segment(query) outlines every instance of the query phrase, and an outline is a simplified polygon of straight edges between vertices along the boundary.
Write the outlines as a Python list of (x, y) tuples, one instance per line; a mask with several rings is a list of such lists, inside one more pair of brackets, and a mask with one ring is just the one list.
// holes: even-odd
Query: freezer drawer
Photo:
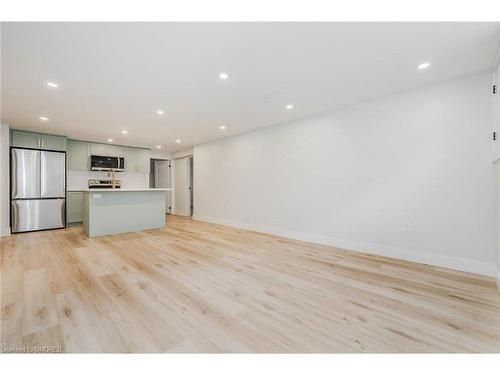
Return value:
[(23, 149), (11, 149), (11, 183), (12, 199), (27, 198), (40, 198), (40, 151)]
[(61, 198), (65, 197), (65, 153), (58, 152), (42, 151), (41, 154), (40, 182), (41, 190), (41, 198)]
[(65, 226), (65, 199), (34, 199), (32, 200), (16, 200), (12, 201), (11, 213), (12, 215), (12, 233), (38, 230), (64, 228)]

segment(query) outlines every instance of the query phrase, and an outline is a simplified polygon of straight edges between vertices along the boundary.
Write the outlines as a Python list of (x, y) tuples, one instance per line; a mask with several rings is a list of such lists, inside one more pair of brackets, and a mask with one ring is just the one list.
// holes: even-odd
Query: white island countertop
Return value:
[(86, 188), (82, 189), (69, 189), (66, 191), (71, 192), (92, 192), (96, 193), (103, 192), (145, 192), (151, 191), (152, 192), (159, 191), (170, 191), (173, 189), (169, 188), (114, 188), (116, 189), (110, 188), (96, 188), (88, 189), (90, 188)]

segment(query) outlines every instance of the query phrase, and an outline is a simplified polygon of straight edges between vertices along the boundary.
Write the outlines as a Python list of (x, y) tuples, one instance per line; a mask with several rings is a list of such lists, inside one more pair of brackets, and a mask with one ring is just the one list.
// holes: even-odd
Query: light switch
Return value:
[(101, 198), (101, 194), (93, 194), (93, 198), (97, 199)]

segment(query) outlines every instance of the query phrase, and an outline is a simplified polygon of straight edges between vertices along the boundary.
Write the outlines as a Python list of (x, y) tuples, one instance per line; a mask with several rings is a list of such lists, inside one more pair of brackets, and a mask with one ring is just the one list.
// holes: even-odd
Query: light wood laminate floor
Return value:
[(166, 229), (94, 238), (86, 238), (81, 227), (15, 235), (1, 240), (1, 343), (4, 348), (54, 345), (66, 352), (500, 352), (500, 299), (493, 279), (419, 264), (340, 250), (334, 248), (169, 216)]

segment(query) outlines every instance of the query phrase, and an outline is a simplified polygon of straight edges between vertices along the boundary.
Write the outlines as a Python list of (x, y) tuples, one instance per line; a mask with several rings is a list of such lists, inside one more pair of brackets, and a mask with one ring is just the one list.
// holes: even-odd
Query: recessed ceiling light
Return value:
[(108, 138), (107, 141), (109, 142), (113, 142), (113, 139), (112, 138)]
[(181, 143), (181, 141), (182, 140), (178, 139), (174, 142), (179, 143)]
[(126, 130), (122, 130), (121, 133), (126, 135), (127, 133), (128, 135), (128, 131)]
[(60, 86), (56, 83), (52, 82), (47, 82), (47, 86), (51, 87), (52, 88), (57, 88)]
[(161, 145), (157, 145), (156, 147), (157, 149), (161, 149), (162, 146)]
[(220, 128), (220, 130), (225, 130), (228, 128), (224, 125), (222, 125), (218, 128)]
[(42, 121), (48, 121), (49, 119), (48, 118), (44, 116), (41, 116), (38, 118)]
[(420, 70), (426, 69), (430, 67), (431, 64), (429, 62), (425, 62), (420, 64), (416, 67)]
[(289, 110), (293, 109), (295, 107), (291, 104), (287, 104), (289, 105), (286, 105), (286, 109)]
[(163, 116), (164, 115), (164, 111), (162, 110), (157, 110), (156, 112), (158, 115)]
[(222, 80), (227, 80), (229, 76), (228, 75), (228, 74), (223, 72), (219, 74), (219, 78)]

